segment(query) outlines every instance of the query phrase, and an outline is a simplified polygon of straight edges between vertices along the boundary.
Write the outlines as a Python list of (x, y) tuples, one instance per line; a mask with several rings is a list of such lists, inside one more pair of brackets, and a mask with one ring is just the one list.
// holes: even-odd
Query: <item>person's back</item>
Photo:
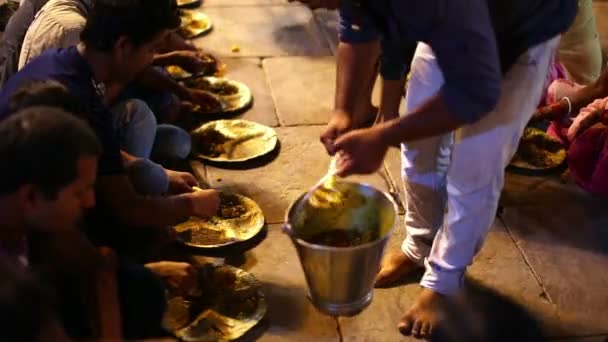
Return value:
[(80, 40), (80, 35), (86, 23), (86, 19), (89, 9), (92, 5), (89, 0), (49, 0), (37, 14), (27, 31), (24, 38), (20, 53), (19, 59), (18, 70), (22, 69), (25, 65), (49, 49), (70, 47), (78, 44)]
[(58, 319), (53, 307), (50, 292), (40, 284), (39, 279), (20, 271), (4, 260), (0, 260), (0, 314), (3, 318), (0, 322), (0, 327), (2, 339), (8, 341), (33, 342), (66, 342), (71, 340), (65, 333)]
[(29, 26), (33, 20), (36, 14), (43, 6), (47, 0), (22, 0), (20, 6), (9, 21), (0, 40), (0, 90), (3, 86), (13, 74), (17, 72), (17, 68), (23, 39)]

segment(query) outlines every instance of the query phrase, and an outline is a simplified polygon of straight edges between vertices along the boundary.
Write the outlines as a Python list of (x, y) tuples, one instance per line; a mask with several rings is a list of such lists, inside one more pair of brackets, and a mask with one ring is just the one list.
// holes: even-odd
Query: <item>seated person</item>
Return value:
[(0, 260), (0, 314), (3, 318), (0, 322), (0, 326), (2, 339), (8, 341), (33, 342), (67, 342), (72, 341), (66, 334), (49, 299), (51, 296), (48, 290), (41, 285), (39, 280), (29, 274), (21, 272), (15, 267), (4, 260)]
[(36, 14), (40, 10), (47, 0), (22, 0), (18, 9), (11, 17), (7, 24), (0, 40), (0, 90), (8, 80), (17, 70), (22, 43), (24, 37), (28, 28), (32, 22)]
[(576, 183), (589, 192), (601, 195), (608, 195), (608, 123), (608, 68), (600, 76), (594, 83), (586, 86), (579, 85), (568, 80), (562, 79), (555, 80), (550, 86), (547, 92), (547, 101), (548, 105), (541, 108), (533, 115), (533, 121), (550, 120), (551, 124), (548, 133), (558, 139), (569, 150), (567, 159), (569, 170)]
[[(23, 269), (33, 269), (42, 272), (60, 295), (60, 311), (65, 328), (74, 337), (90, 337), (95, 328), (90, 325), (95, 319), (87, 316), (92, 302), (78, 296), (87, 280), (95, 276), (95, 270), (100, 270), (102, 259), (90, 244), (74, 227), (85, 210), (95, 204), (93, 185), (96, 175), (96, 166), (101, 147), (97, 139), (86, 123), (58, 109), (49, 107), (33, 107), (19, 112), (0, 123), (0, 162), (14, 166), (7, 170), (0, 185), (0, 208), (3, 218), (0, 224), (0, 251), (3, 260)], [(164, 289), (157, 277), (167, 280), (168, 284), (177, 289), (188, 284), (194, 274), (191, 265), (184, 263), (162, 262), (148, 264), (143, 267), (120, 259), (116, 271), (124, 336), (132, 339), (162, 335), (160, 323), (165, 307)], [(44, 165), (44, 172), (40, 172), (40, 165)]]
[[(85, 26), (87, 17), (93, 4), (93, 0), (50, 0), (36, 16), (25, 36), (19, 60), (19, 69), (47, 50), (54, 48), (65, 48), (79, 44), (80, 35)], [(133, 98), (144, 100), (161, 121), (170, 122), (176, 119), (182, 105), (181, 100), (198, 104), (213, 101), (205, 92), (187, 88), (174, 80), (164, 72), (162, 68), (150, 68), (146, 69), (136, 83), (131, 85), (115, 100), (120, 102)], [(199, 51), (171, 51), (156, 56), (154, 64), (162, 66), (171, 65), (178, 65), (190, 72), (197, 73), (207, 70), (213, 73), (217, 66), (215, 62), (204, 62)], [(172, 32), (168, 35), (169, 45), (191, 49), (177, 33)], [(168, 44), (159, 46), (159, 50)]]
[[(125, 227), (137, 227), (164, 228), (181, 222), (192, 216), (209, 216), (215, 214), (219, 205), (219, 193), (213, 190), (193, 191), (191, 187), (197, 183), (194, 177), (187, 173), (165, 170), (164, 175), (168, 182), (167, 190), (173, 195), (163, 196), (157, 194), (145, 196), (136, 192), (125, 171), (125, 166), (137, 161), (151, 151), (155, 136), (149, 132), (155, 129), (147, 120), (150, 116), (138, 115), (138, 100), (133, 101), (133, 105), (127, 105), (122, 117), (110, 112), (104, 92), (105, 84), (126, 84), (150, 64), (157, 46), (161, 43), (170, 30), (180, 24), (174, 2), (167, 0), (99, 0), (90, 14), (82, 36), (82, 42), (76, 47), (49, 51), (30, 63), (11, 78), (0, 94), (0, 119), (10, 114), (10, 99), (17, 89), (31, 80), (52, 79), (63, 84), (73, 96), (78, 97), (86, 106), (85, 116), (103, 145), (103, 152), (99, 161), (97, 186), (99, 203), (90, 221), (99, 225), (99, 229), (87, 226), (98, 244), (123, 245), (127, 247), (133, 242), (124, 237)], [(125, 133), (127, 130), (145, 134), (144, 144)]]

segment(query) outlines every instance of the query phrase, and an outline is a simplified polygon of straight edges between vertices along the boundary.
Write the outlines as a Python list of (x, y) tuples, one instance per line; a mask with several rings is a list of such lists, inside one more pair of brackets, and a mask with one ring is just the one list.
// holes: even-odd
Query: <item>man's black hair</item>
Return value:
[(75, 115), (82, 116), (86, 113), (86, 107), (80, 99), (72, 95), (67, 88), (60, 82), (53, 80), (32, 80), (15, 91), (11, 97), (9, 103), (9, 111), (13, 113), (30, 107), (43, 106), (58, 108)]
[(24, 184), (32, 184), (36, 186), (50, 199), (55, 198), (57, 192), (77, 178), (77, 163), (80, 158), (86, 156), (98, 156), (101, 152), (101, 146), (95, 134), (84, 121), (60, 109), (48, 107), (32, 107), (16, 113), (0, 123), (0, 164), (3, 170), (0, 179), (0, 195), (12, 194)]
[(170, 30), (177, 29), (181, 22), (175, 0), (95, 0), (92, 9), (88, 15), (85, 27), (81, 34), (81, 40), (88, 46), (101, 51), (110, 51), (120, 37), (125, 36), (135, 45), (140, 45), (150, 41), (156, 35), (164, 30)]

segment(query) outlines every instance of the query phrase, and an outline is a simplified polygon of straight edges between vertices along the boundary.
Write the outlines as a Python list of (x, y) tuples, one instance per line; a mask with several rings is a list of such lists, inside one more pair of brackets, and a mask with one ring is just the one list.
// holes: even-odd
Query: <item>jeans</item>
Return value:
[(153, 113), (144, 101), (136, 99), (131, 99), (116, 104), (112, 109), (114, 116), (114, 125), (122, 150), (141, 159), (131, 164), (127, 171), (135, 187), (141, 194), (150, 195), (157, 195), (166, 193), (169, 185), (166, 173), (160, 165), (152, 161), (169, 161), (186, 158), (189, 154), (191, 149), (191, 142), (189, 134), (177, 126), (166, 124), (158, 124)]
[[(402, 250), (409, 258), (425, 267), (425, 273), (421, 281), (422, 286), (444, 294), (453, 293), (461, 287), (465, 270), (481, 247), (494, 219), (504, 178), (504, 169), (516, 151), (524, 128), (539, 102), (551, 60), (559, 41), (558, 37), (529, 49), (504, 76), (502, 83), (502, 94), (495, 109), (477, 122), (463, 127), (451, 133), (408, 143), (402, 146), (402, 172), (406, 196), (406, 221), (407, 237), (402, 245)], [(406, 97), (406, 112), (410, 112), (439, 91), (444, 82), (443, 76), (432, 49), (427, 44), (419, 43), (412, 65), (412, 70)]]

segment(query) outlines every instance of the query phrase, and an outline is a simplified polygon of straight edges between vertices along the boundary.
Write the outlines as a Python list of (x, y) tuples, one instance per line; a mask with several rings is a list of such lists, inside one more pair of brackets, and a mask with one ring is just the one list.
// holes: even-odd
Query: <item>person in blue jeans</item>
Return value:
[[(0, 121), (10, 115), (10, 99), (15, 91), (32, 80), (54, 79), (64, 85), (72, 95), (80, 99), (85, 106), (84, 114), (104, 147), (99, 163), (97, 187), (98, 205), (86, 219), (98, 228), (91, 228), (97, 243), (125, 242), (122, 234), (129, 229), (163, 229), (184, 221), (191, 216), (209, 216), (215, 214), (219, 205), (219, 193), (214, 190), (194, 191), (192, 187), (198, 184), (192, 174), (165, 169), (149, 162), (150, 157), (164, 158), (167, 154), (184, 155), (188, 149), (189, 139), (183, 134), (168, 133), (163, 127), (157, 128), (153, 114), (142, 101), (132, 100), (118, 105), (113, 112), (109, 105), (121, 94), (122, 89), (152, 62), (156, 51), (170, 31), (179, 26), (180, 21), (175, 2), (170, 0), (98, 0), (89, 15), (79, 45), (64, 49), (49, 50), (29, 63), (9, 80), (0, 93)], [(129, 176), (129, 170), (138, 170), (146, 176), (140, 184)], [(175, 143), (167, 144), (160, 140), (164, 135)], [(167, 146), (178, 146), (171, 150), (166, 150)]]

